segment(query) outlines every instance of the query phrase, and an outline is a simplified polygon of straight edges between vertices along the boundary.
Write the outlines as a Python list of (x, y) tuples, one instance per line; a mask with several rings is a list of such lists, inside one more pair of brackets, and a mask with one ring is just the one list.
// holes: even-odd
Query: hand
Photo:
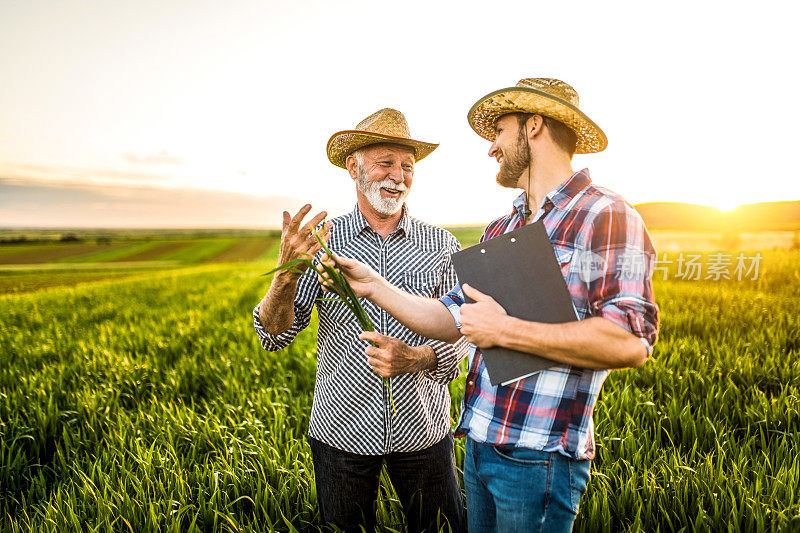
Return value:
[[(369, 297), (373, 294), (378, 281), (382, 279), (378, 273), (365, 264), (357, 260), (340, 256), (334, 253), (333, 259), (324, 253), (321, 258), (321, 263), (335, 269), (338, 262), (340, 272), (344, 275), (357, 297)], [(328, 287), (333, 282), (321, 266), (318, 267), (319, 279), (323, 289), (330, 292)]]
[(497, 303), (492, 297), (477, 290), (466, 284), (462, 284), (462, 289), (465, 295), (473, 299), (475, 303), (466, 303), (461, 305), (461, 333), (473, 344), (481, 348), (485, 348), (497, 345), (504, 320), (508, 316), (504, 308)]
[[(289, 212), (284, 211), (279, 257), (277, 265), (280, 266), (299, 258), (313, 258), (321, 248), (321, 246), (311, 232), (328, 214), (324, 211), (320, 212), (306, 224), (301, 225), (303, 219), (311, 209), (311, 204), (305, 204), (294, 217), (290, 217)], [(326, 243), (330, 237), (330, 230), (333, 224), (328, 221), (322, 229), (321, 237)], [(299, 270), (305, 270), (305, 265), (300, 264), (293, 267)], [(290, 271), (280, 271), (294, 276), (298, 274)]]
[(367, 362), (375, 373), (382, 377), (387, 378), (419, 371), (436, 364), (435, 356), (429, 346), (426, 350), (415, 348), (396, 338), (390, 337), (370, 331), (360, 333), (359, 339), (370, 341), (373, 345), (367, 346), (364, 351), (367, 356)]

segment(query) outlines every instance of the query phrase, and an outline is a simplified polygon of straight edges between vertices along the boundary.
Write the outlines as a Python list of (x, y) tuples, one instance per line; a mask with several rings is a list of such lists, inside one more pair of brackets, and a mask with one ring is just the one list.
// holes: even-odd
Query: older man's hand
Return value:
[[(312, 230), (325, 219), (327, 213), (323, 211), (314, 216), (308, 223), (302, 224), (303, 219), (311, 209), (311, 204), (305, 204), (293, 218), (287, 211), (283, 211), (283, 223), (279, 256), (277, 265), (279, 266), (300, 258), (313, 258), (322, 247), (313, 235)], [(331, 223), (326, 223), (322, 230), (322, 238), (326, 243), (330, 236)], [(296, 277), (300, 274), (286, 270), (278, 273), (287, 276)], [(299, 263), (294, 269), (302, 271), (307, 267)]]
[(366, 347), (364, 353), (368, 356), (367, 362), (375, 373), (382, 377), (387, 378), (409, 373), (417, 372), (427, 369), (434, 369), (436, 365), (436, 359), (432, 348), (426, 345), (411, 347), (401, 340), (374, 332), (365, 331), (358, 335), (360, 339), (369, 341), (373, 344)]

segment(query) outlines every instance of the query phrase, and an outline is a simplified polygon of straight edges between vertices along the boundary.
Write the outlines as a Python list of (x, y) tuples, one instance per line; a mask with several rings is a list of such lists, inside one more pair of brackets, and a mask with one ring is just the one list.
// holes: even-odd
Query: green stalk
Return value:
[[(319, 299), (323, 301), (337, 301), (343, 303), (354, 315), (363, 331), (375, 331), (374, 326), (367, 313), (346, 278), (341, 272), (341, 268), (334, 258), (332, 253), (324, 241), (315, 230), (311, 231), (325, 252), (334, 262), (336, 268), (325, 265), (321, 265), (326, 274), (331, 278), (333, 284), (327, 287), (338, 297)], [(303, 265), (309, 268), (315, 269), (313, 262), (310, 258), (298, 258), (275, 268), (263, 275), (269, 275), (281, 270), (287, 270), (299, 273), (304, 273), (295, 267)], [(387, 388), (394, 415), (397, 411), (394, 402), (389, 378), (382, 378), (384, 386)]]
[[(341, 268), (334, 258), (333, 254), (324, 241), (316, 231), (312, 230), (312, 232), (324, 251), (334, 263), (339, 270), (338, 272), (333, 269), (335, 274), (340, 280), (340, 285), (348, 295), (347, 300), (351, 302), (352, 306), (351, 310), (355, 310), (355, 314), (361, 326), (363, 331), (375, 331), (372, 323), (366, 311), (361, 304), (359, 300), (346, 278), (341, 272)], [(396, 414), (396, 407), (393, 400), (390, 379), (383, 377), (383, 383), (387, 389), (392, 407), (393, 413)]]

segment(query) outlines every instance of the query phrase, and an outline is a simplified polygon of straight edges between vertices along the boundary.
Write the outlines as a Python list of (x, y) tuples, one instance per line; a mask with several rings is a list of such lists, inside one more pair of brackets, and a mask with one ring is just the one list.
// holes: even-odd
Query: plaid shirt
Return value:
[[(576, 173), (547, 195), (533, 221), (542, 219), (559, 263), (579, 320), (594, 316), (609, 319), (642, 339), (650, 355), (658, 333), (658, 308), (654, 300), (651, 279), (655, 251), (642, 219), (632, 206), (616, 193), (591, 184), (588, 169)], [(559, 453), (575, 459), (592, 459), (595, 451), (592, 412), (608, 370), (586, 369), (563, 364), (555, 366), (505, 386), (492, 386), (480, 351), (472, 344), (469, 356), (470, 367), (456, 436), (469, 435), (474, 441), (496, 445), (511, 445)], [(524, 223), (524, 210), (527, 200), (524, 193), (516, 199), (512, 213), (492, 222), (485, 230), (481, 242), (521, 227)], [(460, 306), (465, 300), (458, 284), (442, 301), (449, 309), (460, 328)]]

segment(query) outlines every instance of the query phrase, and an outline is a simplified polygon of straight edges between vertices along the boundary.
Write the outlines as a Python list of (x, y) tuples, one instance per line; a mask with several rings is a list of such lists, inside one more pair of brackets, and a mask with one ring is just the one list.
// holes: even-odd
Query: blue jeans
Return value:
[(457, 477), (454, 453), (454, 440), (451, 432), (439, 442), (425, 449), (413, 452), (398, 452), (373, 456), (355, 454), (332, 447), (318, 440), (308, 437), (312, 453), (318, 504), (323, 523), (333, 524), (347, 531), (361, 531), (360, 526), (364, 526), (367, 532), (373, 531), (375, 524), (374, 505), (377, 499), (380, 471), (385, 461), (389, 476), (405, 512), (409, 532), (428, 531), (439, 531), (437, 525), (449, 523), (451, 530), (457, 532), (464, 531), (466, 526), (464, 501)]
[(578, 510), (580, 496), (585, 492), (590, 474), (590, 460), (575, 461), (558, 453), (508, 446), (495, 446), (478, 443), (467, 436), (465, 444), (464, 480), (467, 500), (468, 526), (470, 533), (485, 532), (512, 532), (531, 531), (551, 533), (570, 532)]

